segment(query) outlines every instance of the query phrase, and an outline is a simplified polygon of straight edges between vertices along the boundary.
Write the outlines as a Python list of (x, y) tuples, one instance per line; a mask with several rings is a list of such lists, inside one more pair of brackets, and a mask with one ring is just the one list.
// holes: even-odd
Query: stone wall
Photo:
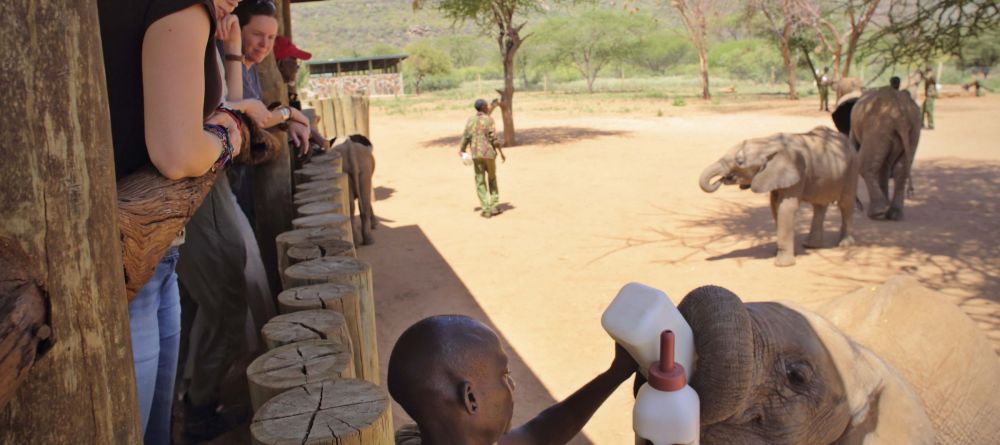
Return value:
[(353, 96), (357, 95), (368, 96), (394, 96), (404, 94), (403, 88), (402, 73), (383, 73), (381, 74), (359, 75), (321, 76), (311, 76), (308, 82), (309, 86), (308, 97), (316, 99), (338, 96)]

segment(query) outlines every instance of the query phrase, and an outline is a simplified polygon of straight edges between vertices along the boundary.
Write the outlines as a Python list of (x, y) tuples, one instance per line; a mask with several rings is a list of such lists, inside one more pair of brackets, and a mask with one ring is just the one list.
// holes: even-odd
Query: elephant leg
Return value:
[(783, 197), (778, 206), (777, 217), (777, 256), (775, 261), (775, 265), (781, 267), (795, 265), (794, 248), (795, 216), (797, 212), (800, 200), (796, 197)]
[(853, 214), (855, 209), (855, 205), (857, 184), (857, 176), (853, 175), (846, 179), (847, 183), (843, 192), (838, 201), (838, 206), (841, 216), (841, 221), (840, 238), (838, 246), (842, 247), (846, 247), (854, 245), (855, 241), (853, 237)]
[(778, 214), (779, 196), (777, 191), (771, 191), (770, 194), (770, 207), (773, 219), (777, 224), (778, 218)]
[(813, 216), (809, 235), (804, 243), (804, 247), (809, 248), (823, 248), (823, 225), (828, 205), (824, 204), (813, 204)]
[(359, 176), (359, 189), (358, 200), (359, 214), (362, 236), (362, 243), (366, 245), (374, 244), (374, 240), (371, 231), (373, 226), (372, 199), (372, 184), (370, 171), (366, 171)]
[(886, 198), (888, 200), (890, 196), (889, 193), (889, 181), (892, 176), (892, 168), (888, 162), (881, 167), (879, 171), (878, 182), (879, 188), (881, 192)]
[(910, 172), (910, 167), (904, 160), (896, 164), (894, 183), (894, 188), (891, 205), (886, 213), (886, 219), (893, 220), (903, 220), (903, 208), (906, 188)]

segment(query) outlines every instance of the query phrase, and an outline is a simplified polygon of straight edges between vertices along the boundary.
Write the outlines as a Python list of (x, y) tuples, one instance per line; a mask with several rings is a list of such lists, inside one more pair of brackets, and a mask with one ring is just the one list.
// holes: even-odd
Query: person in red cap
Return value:
[(289, 105), (297, 109), (301, 109), (301, 104), (295, 91), (295, 87), (300, 60), (311, 60), (312, 54), (296, 47), (289, 37), (283, 36), (277, 36), (275, 40), (273, 52), (280, 72), (283, 80), (288, 86), (289, 101)]

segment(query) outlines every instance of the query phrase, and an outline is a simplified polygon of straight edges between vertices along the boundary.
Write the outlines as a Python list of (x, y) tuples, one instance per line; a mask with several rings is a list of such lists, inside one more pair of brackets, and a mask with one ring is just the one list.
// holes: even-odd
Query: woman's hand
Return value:
[(242, 112), (248, 116), (259, 128), (267, 128), (267, 126), (272, 120), (272, 113), (260, 100), (254, 99), (245, 99), (240, 101), (228, 104), (229, 106)]
[(216, 39), (223, 42), (223, 49), (226, 54), (242, 54), (242, 37), (238, 17), (230, 13), (218, 20), (216, 31)]
[(309, 127), (298, 122), (297, 121), (289, 120), (288, 125), (288, 132), (293, 141), (293, 145), (300, 149), (300, 156), (303, 156), (307, 154), (309, 149), (309, 140), (310, 134)]
[(232, 158), (236, 158), (239, 154), (243, 145), (243, 138), (238, 125), (231, 114), (223, 112), (214, 112), (206, 121), (206, 123), (220, 125), (226, 128), (229, 135), (229, 140), (233, 147)]

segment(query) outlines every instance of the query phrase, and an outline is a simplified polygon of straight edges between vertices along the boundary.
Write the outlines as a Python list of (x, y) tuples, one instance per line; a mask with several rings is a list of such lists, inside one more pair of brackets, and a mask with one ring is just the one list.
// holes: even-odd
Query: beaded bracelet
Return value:
[(211, 168), (211, 172), (216, 172), (227, 165), (231, 161), (234, 148), (230, 140), (228, 131), (224, 126), (207, 123), (203, 125), (204, 130), (209, 132), (219, 138), (223, 146), (223, 150), (221, 155)]

